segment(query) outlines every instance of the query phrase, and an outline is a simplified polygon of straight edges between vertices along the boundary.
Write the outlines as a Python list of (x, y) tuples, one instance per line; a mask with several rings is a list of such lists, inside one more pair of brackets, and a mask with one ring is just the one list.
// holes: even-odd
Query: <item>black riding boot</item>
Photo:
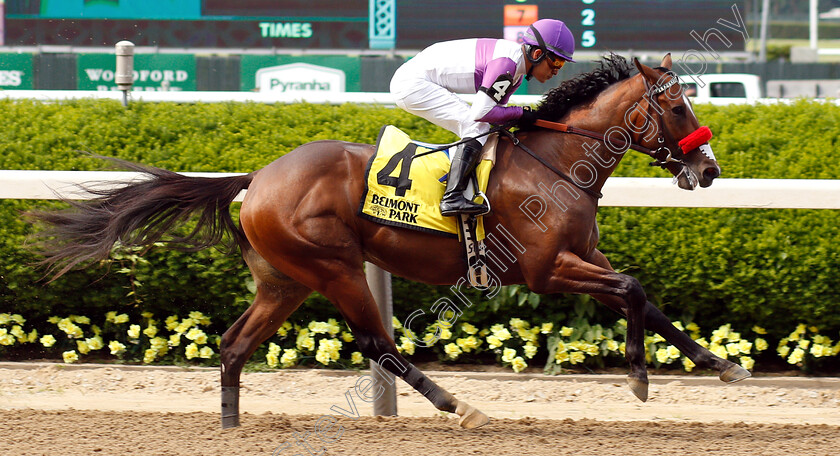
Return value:
[(468, 177), (475, 167), (480, 157), (482, 146), (479, 141), (472, 139), (458, 146), (451, 161), (451, 166), (446, 189), (440, 205), (440, 209), (443, 216), (453, 216), (460, 213), (467, 214), (479, 214), (486, 213), (488, 209), (486, 205), (476, 203), (466, 199), (463, 194), (468, 182)]

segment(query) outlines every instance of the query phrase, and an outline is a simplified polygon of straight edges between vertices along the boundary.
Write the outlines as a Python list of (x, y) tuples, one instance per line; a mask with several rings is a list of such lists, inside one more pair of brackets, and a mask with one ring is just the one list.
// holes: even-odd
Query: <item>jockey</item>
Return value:
[[(451, 159), (451, 166), (445, 194), (439, 206), (444, 217), (459, 214), (482, 214), (487, 212), (487, 206), (469, 201), (463, 196), (468, 176), (477, 164), (486, 136), (476, 137), (490, 131), (490, 125), (518, 121), (519, 125), (531, 125), (536, 119), (530, 108), (505, 106), (524, 78), (530, 80), (532, 76), (543, 83), (552, 78), (567, 61), (571, 62), (575, 47), (574, 37), (562, 21), (543, 18), (531, 25), (524, 35), (522, 44), (500, 39), (466, 39), (437, 43), (425, 49), (397, 69), (391, 81), (390, 90), (400, 108), (426, 119), (454, 133), (467, 141), (458, 146)], [(477, 95), (472, 107), (456, 95), (483, 92), (485, 96)]]

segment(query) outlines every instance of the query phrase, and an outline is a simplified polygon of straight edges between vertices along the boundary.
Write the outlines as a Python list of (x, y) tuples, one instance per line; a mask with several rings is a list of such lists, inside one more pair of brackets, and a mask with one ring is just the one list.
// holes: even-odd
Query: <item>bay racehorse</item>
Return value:
[[(460, 414), (460, 424), (468, 429), (487, 423), (487, 416), (442, 389), (401, 356), (382, 323), (362, 267), (366, 261), (407, 279), (432, 284), (457, 284), (466, 267), (457, 239), (373, 223), (356, 215), (364, 187), (364, 170), (374, 151), (374, 146), (337, 141), (318, 141), (302, 145), (263, 168), (246, 175), (218, 178), (187, 177), (162, 169), (121, 162), (125, 167), (145, 173), (149, 179), (98, 193), (96, 200), (77, 202), (68, 210), (35, 214), (54, 236), (45, 246), (46, 263), (58, 276), (78, 265), (105, 258), (117, 242), (127, 246), (148, 246), (160, 240), (200, 249), (232, 238), (250, 269), (258, 289), (252, 304), (221, 338), (222, 425), (237, 426), (240, 377), (243, 366), (259, 345), (266, 341), (314, 290), (329, 299), (345, 318), (362, 353), (400, 377), (443, 411)], [(640, 282), (628, 275), (615, 272), (597, 246), (599, 238), (596, 215), (600, 190), (628, 147), (652, 155), (658, 164), (672, 173), (682, 188), (708, 187), (721, 171), (707, 143), (711, 133), (700, 125), (671, 68), (670, 54), (655, 69), (611, 54), (603, 59), (599, 68), (560, 85), (545, 95), (537, 110), (541, 121), (533, 128), (499, 137), (495, 166), (486, 193), (494, 211), (484, 219), (489, 232), (504, 234), (488, 238), (488, 247), (494, 258), (509, 259), (491, 270), (496, 284), (525, 284), (536, 293), (586, 293), (627, 318), (626, 356), (631, 369), (627, 380), (636, 397), (646, 401), (648, 385), (643, 338), (645, 328), (657, 332), (700, 367), (714, 369), (726, 383), (749, 377), (749, 372), (699, 346), (647, 300)], [(195, 213), (200, 213), (197, 227), (191, 234), (174, 238), (167, 232)], [(242, 189), (247, 189), (237, 226), (230, 217), (229, 206)]]

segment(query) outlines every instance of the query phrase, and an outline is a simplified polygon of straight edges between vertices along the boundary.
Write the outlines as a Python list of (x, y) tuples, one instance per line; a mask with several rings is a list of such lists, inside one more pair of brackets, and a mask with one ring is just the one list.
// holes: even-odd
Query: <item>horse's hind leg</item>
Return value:
[[(645, 306), (645, 327), (659, 334), (676, 347), (699, 367), (717, 370), (722, 381), (730, 383), (742, 380), (751, 376), (750, 372), (739, 365), (730, 361), (720, 358), (698, 344), (687, 334), (673, 325), (668, 317), (648, 301)], [(596, 299), (622, 315), (621, 302), (613, 296), (592, 294)], [(596, 250), (589, 259), (593, 263), (612, 270), (608, 260), (600, 251)]]
[(250, 268), (258, 289), (253, 303), (225, 333), (222, 337), (220, 346), (222, 397), (222, 428), (239, 427), (239, 396), (240, 376), (244, 365), (258, 347), (266, 340), (270, 338), (310, 293), (310, 289), (285, 276), (271, 266), (251, 249), (247, 247), (243, 249), (243, 255)]
[(322, 264), (318, 277), (330, 279), (320, 284), (325, 288), (318, 287), (320, 292), (334, 303), (344, 317), (351, 329), (357, 344), (364, 355), (401, 378), (430, 401), (437, 409), (460, 415), (459, 425), (468, 429), (482, 426), (490, 421), (487, 416), (463, 401), (457, 399), (435, 383), (398, 353), (393, 338), (387, 332), (382, 324), (381, 317), (362, 270), (346, 267), (341, 261), (327, 265)]

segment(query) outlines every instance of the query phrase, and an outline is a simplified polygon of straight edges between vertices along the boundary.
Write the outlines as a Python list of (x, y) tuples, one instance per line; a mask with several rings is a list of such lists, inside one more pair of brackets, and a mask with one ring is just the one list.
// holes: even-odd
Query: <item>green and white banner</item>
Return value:
[[(140, 54), (134, 56), (134, 84), (131, 90), (140, 91), (196, 91), (196, 65), (195, 56), (191, 54)], [(116, 56), (110, 54), (81, 54), (78, 58), (78, 90), (117, 90), (115, 79)]]
[(360, 81), (361, 63), (358, 56), (260, 56), (244, 55), (241, 61), (241, 86), (243, 91), (278, 92), (288, 94), (327, 93), (356, 92), (360, 91)]
[(13, 89), (22, 90), (30, 90), (34, 88), (33, 79), (33, 54), (4, 53), (0, 55), (0, 90), (9, 90)]

